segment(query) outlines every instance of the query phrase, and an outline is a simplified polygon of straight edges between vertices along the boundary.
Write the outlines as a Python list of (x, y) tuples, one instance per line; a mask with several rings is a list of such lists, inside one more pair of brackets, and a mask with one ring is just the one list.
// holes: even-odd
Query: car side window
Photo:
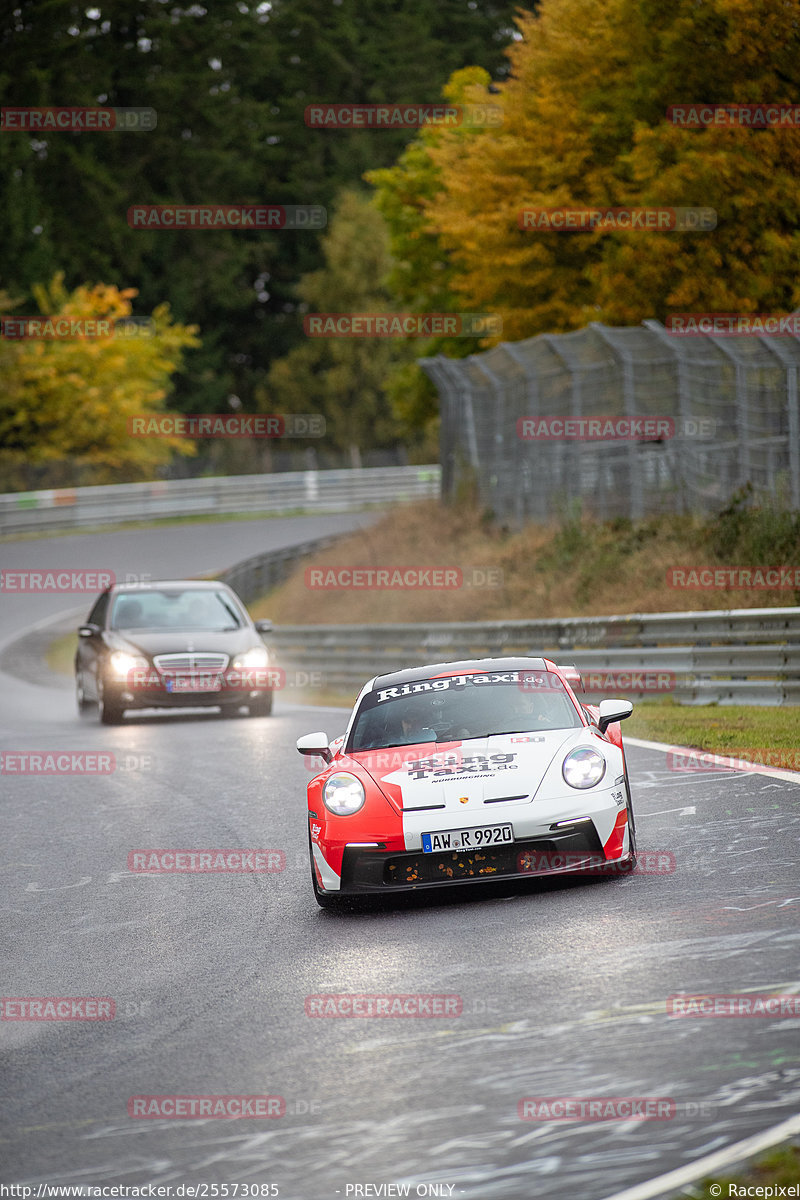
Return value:
[(101, 628), (104, 628), (109, 604), (109, 593), (105, 591), (98, 599), (92, 609), (86, 623), (95, 624)]

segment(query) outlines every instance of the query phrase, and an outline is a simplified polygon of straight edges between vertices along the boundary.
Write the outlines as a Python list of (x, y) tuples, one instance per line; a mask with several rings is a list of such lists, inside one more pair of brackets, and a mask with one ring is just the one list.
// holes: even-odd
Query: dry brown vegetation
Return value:
[[(779, 517), (772, 545), (761, 520), (755, 533), (749, 516), (734, 506), (730, 516), (705, 523), (693, 517), (660, 517), (636, 524), (623, 520), (547, 527), (531, 525), (515, 533), (490, 524), (475, 508), (464, 505), (446, 507), (432, 501), (395, 509), (369, 529), (340, 541), (336, 546), (306, 562), (287, 582), (250, 607), (257, 616), (268, 616), (277, 624), (369, 624), (555, 617), (795, 605), (800, 599), (795, 591), (733, 590), (684, 590), (667, 586), (666, 573), (669, 567), (788, 565), (800, 561), (795, 527)], [(325, 566), (498, 568), (502, 575), (502, 586), (461, 588), (457, 590), (314, 590), (305, 585), (305, 569)]]

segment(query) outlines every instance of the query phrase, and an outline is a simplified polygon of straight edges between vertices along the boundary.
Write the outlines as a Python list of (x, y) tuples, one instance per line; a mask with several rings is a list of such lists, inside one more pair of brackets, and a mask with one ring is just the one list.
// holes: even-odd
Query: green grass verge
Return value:
[[(747, 1193), (744, 1189), (752, 1187), (751, 1195), (779, 1196), (780, 1192), (776, 1190), (770, 1193), (769, 1188), (796, 1186), (800, 1180), (800, 1146), (790, 1145), (773, 1150), (743, 1173), (735, 1176), (718, 1176), (704, 1180), (698, 1189), (692, 1188), (691, 1195), (699, 1200), (717, 1200)], [(734, 1185), (744, 1190), (736, 1192)], [(755, 1188), (764, 1189), (758, 1192)], [(796, 1194), (790, 1191), (789, 1195)]]
[(669, 701), (636, 703), (631, 717), (623, 723), (623, 735), (701, 749), (734, 757), (747, 757), (747, 751), (776, 750), (791, 752), (786, 765), (791, 770), (795, 754), (800, 760), (800, 748), (798, 744), (798, 720), (796, 707), (717, 705), (685, 706)]
[[(302, 516), (320, 516), (318, 510), (300, 507), (277, 512), (273, 511), (223, 514), (202, 513), (122, 522), (89, 526), (78, 526), (48, 531), (31, 530), (13, 534), (0, 535), (0, 543), (38, 539), (49, 539), (65, 536), (87, 535), (170, 526), (290, 518)], [(381, 510), (385, 505), (378, 503), (362, 505), (358, 508), (346, 508), (339, 510), (327, 510), (323, 515), (338, 515), (342, 513)]]
[(49, 645), (45, 655), (45, 660), (49, 669), (58, 674), (72, 676), (74, 668), (74, 658), (77, 646), (78, 638), (76, 632), (71, 632), (54, 639)]

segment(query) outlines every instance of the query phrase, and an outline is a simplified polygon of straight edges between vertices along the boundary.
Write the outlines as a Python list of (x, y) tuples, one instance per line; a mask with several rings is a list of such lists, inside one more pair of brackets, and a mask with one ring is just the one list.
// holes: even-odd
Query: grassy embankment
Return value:
[[(644, 521), (574, 522), (552, 527), (530, 526), (516, 533), (495, 526), (468, 505), (442, 508), (432, 501), (391, 511), (372, 528), (345, 539), (313, 560), (313, 566), (426, 566), (478, 568), (502, 579), (500, 586), (408, 591), (312, 590), (305, 584), (305, 564), (285, 583), (250, 606), (256, 616), (271, 617), (276, 624), (361, 624), (546, 618), (647, 612), (790, 606), (800, 603), (798, 591), (676, 589), (666, 582), (669, 567), (770, 566), (800, 564), (800, 516), (752, 510), (738, 502), (709, 522), (687, 516), (665, 516)], [(790, 708), (682, 706), (666, 701), (640, 703), (625, 727), (627, 734), (741, 756), (749, 749), (796, 749), (798, 729), (797, 711)], [(327, 693), (314, 699), (349, 704), (354, 697)]]
[[(796, 1187), (800, 1178), (800, 1148), (796, 1145), (787, 1145), (771, 1151), (741, 1174), (718, 1176), (703, 1181), (700, 1190), (692, 1189), (692, 1194), (699, 1200), (718, 1200), (723, 1197), (749, 1194), (755, 1196), (780, 1196), (780, 1187), (789, 1188), (792, 1184)], [(742, 1191), (733, 1190), (733, 1185)], [(755, 1189), (748, 1193), (748, 1187)], [(795, 1194), (789, 1190), (788, 1195)]]

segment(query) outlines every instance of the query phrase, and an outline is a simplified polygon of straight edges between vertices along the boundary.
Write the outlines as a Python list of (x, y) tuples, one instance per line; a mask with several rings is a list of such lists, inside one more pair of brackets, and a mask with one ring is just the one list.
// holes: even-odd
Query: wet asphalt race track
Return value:
[[(380, 1194), (380, 1184), (410, 1184), (410, 1193), (475, 1198), (602, 1198), (757, 1133), (795, 1113), (800, 1089), (800, 1020), (786, 1018), (682, 1019), (666, 1015), (665, 999), (674, 994), (800, 991), (800, 784), (761, 774), (671, 772), (661, 751), (630, 746), (628, 754), (640, 849), (674, 854), (673, 873), (487, 886), (351, 914), (321, 913), (310, 892), (304, 795), (308, 771), (293, 745), (299, 734), (323, 727), (331, 737), (343, 729), (344, 711), (293, 707), (278, 698), (273, 718), (222, 720), (210, 714), (135, 717), (116, 729), (77, 719), (70, 688), (56, 679), (48, 687), (1, 675), (2, 750), (112, 751), (122, 768), (105, 777), (2, 777), (2, 996), (113, 996), (118, 1016), (111, 1022), (2, 1021), (3, 1182), (107, 1185), (275, 1184), (282, 1200), (319, 1200)], [(194, 527), (180, 553), (172, 530), (131, 531), (128, 552), (115, 536), (90, 557), (88, 537), (2, 545), (3, 566), (75, 565), (163, 573), (209, 571), (253, 553), (256, 523), (239, 523), (224, 543), (225, 526)], [(286, 852), (286, 869), (276, 874), (135, 875), (125, 869), (129, 850), (147, 848), (273, 848)], [(447, 993), (462, 998), (462, 1015), (444, 1018), (319, 1019), (305, 1015), (305, 996), (327, 993)], [(132, 1095), (281, 1095), (287, 1114), (272, 1120), (134, 1120), (126, 1112)], [(673, 1120), (522, 1121), (520, 1099), (564, 1097), (664, 1097), (676, 1102)], [(5, 598), (0, 605), (2, 641), (22, 633), (32, 621), (84, 602), (82, 597)], [(298, 540), (360, 520), (334, 517), (301, 528), (303, 521), (263, 523), (264, 538)]]

